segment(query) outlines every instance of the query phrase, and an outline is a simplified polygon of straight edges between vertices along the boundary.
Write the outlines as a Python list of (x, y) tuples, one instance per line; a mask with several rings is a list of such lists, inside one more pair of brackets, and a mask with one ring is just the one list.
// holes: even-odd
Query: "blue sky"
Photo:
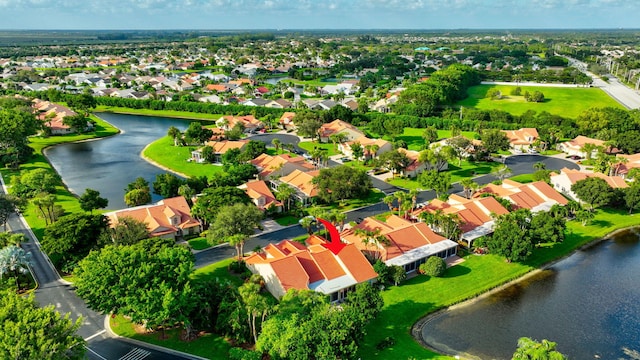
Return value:
[(460, 28), (483, 29), (607, 28), (640, 28), (640, 0), (0, 0), (0, 29), (456, 29)]

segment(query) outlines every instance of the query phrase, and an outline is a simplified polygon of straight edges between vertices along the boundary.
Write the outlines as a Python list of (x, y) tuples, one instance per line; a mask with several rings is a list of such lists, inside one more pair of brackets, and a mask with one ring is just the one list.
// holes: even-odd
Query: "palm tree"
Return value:
[(336, 211), (334, 211), (332, 216), (336, 226), (338, 226), (339, 231), (342, 231), (346, 220), (346, 214), (342, 212)]
[(281, 143), (281, 142), (278, 138), (274, 138), (272, 141), (272, 143), (275, 148), (276, 154), (278, 154), (278, 151), (280, 147)]
[(290, 209), (290, 202), (293, 195), (295, 194), (296, 190), (291, 186), (285, 183), (280, 183), (282, 184), (279, 184), (276, 190), (276, 198), (280, 201), (285, 202), (286, 206), (284, 211), (289, 211)]
[(581, 222), (583, 226), (585, 226), (595, 217), (595, 213), (586, 209), (582, 209), (582, 210), (577, 211), (575, 215), (577, 220)]
[(168, 131), (167, 135), (172, 138), (173, 138), (174, 142), (174, 146), (178, 146), (178, 138), (182, 135), (179, 129), (174, 126), (171, 126), (168, 130)]
[(417, 202), (417, 197), (419, 193), (420, 192), (416, 189), (411, 189), (408, 193), (408, 195), (411, 199), (411, 206), (410, 211), (412, 211), (415, 209)]
[(586, 160), (591, 160), (593, 151), (597, 149), (597, 146), (594, 144), (590, 143), (586, 143), (582, 146), (581, 151), (584, 152)]
[(313, 216), (308, 216), (303, 218), (302, 218), (299, 223), (303, 228), (307, 230), (308, 234), (310, 235), (313, 233), (312, 228), (312, 226), (315, 222), (315, 220)]
[(628, 163), (628, 159), (624, 157), (618, 156), (611, 161), (613, 161), (613, 165), (611, 167), (612, 173), (613, 171), (613, 176), (618, 176), (620, 170), (622, 166)]
[(491, 172), (491, 174), (498, 178), (501, 182), (502, 181), (511, 174), (511, 169), (507, 166), (503, 164), (498, 167)]
[(21, 247), (14, 245), (10, 245), (0, 250), (0, 280), (6, 273), (12, 272), (15, 277), (18, 290), (22, 289), (19, 279), (19, 274), (25, 274), (29, 271), (29, 267), (32, 265), (31, 254), (26, 252)]
[(389, 207), (389, 211), (392, 211), (393, 209), (393, 204), (395, 200), (396, 199), (394, 195), (388, 195), (383, 198), (383, 202)]
[(402, 208), (402, 202), (404, 202), (407, 198), (407, 194), (404, 192), (400, 191), (396, 191), (394, 194), (394, 196), (397, 200), (398, 206), (398, 216), (400, 216), (400, 212)]
[(533, 166), (534, 169), (537, 170), (544, 170), (546, 169), (546, 165), (542, 162), (536, 162)]
[(243, 248), (245, 243), (248, 239), (248, 237), (244, 234), (236, 234), (229, 236), (227, 239), (230, 245), (235, 247), (237, 252), (238, 261), (241, 261), (241, 259), (243, 255)]
[(375, 144), (370, 144), (365, 146), (365, 160), (375, 158), (376, 155), (378, 150), (379, 150), (379, 146)]
[(464, 194), (467, 199), (471, 199), (480, 186), (480, 185), (476, 183), (476, 182), (469, 178), (466, 178), (462, 180), (461, 179), (460, 184), (463, 188), (463, 190)]
[(334, 146), (334, 148), (337, 152), (337, 144), (340, 144), (347, 140), (347, 134), (340, 132), (341, 133), (337, 133), (330, 135), (329, 139), (331, 140)]
[(373, 257), (373, 260), (379, 260), (382, 256), (382, 250), (385, 246), (389, 246), (391, 244), (388, 238), (380, 233), (382, 229), (378, 228), (371, 230), (356, 227), (354, 230), (354, 234), (359, 237), (366, 248), (372, 247), (374, 250), (368, 251), (369, 255)]

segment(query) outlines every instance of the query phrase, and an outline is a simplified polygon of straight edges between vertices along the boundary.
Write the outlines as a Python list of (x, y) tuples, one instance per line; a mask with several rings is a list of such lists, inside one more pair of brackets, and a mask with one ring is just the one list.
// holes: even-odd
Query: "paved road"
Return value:
[[(565, 167), (572, 169), (579, 169), (579, 166), (574, 162), (562, 158), (537, 155), (526, 154), (522, 155), (511, 156), (505, 159), (505, 163), (512, 171), (512, 176), (531, 173), (535, 171), (533, 165), (538, 162), (543, 162), (548, 170), (559, 170)], [(289, 227), (264, 234), (260, 234), (250, 239), (245, 246), (246, 251), (250, 251), (258, 246), (263, 247), (270, 243), (276, 243), (285, 239), (290, 239), (304, 234), (305, 230), (299, 225)], [(195, 266), (198, 268), (235, 256), (235, 249), (227, 245), (220, 245), (220, 246), (202, 251), (195, 255)], [(381, 202), (365, 207), (347, 212), (347, 222), (361, 220), (367, 217), (375, 215), (389, 211), (389, 207), (385, 204)], [(417, 199), (417, 203), (427, 202), (435, 198), (435, 193), (432, 191), (423, 191), (418, 194)], [(482, 175), (473, 179), (480, 184), (487, 184), (498, 179), (492, 175)], [(454, 184), (449, 193), (461, 193), (463, 190), (459, 184)]]
[(576, 59), (565, 57), (569, 60), (569, 64), (579, 69), (588, 75), (593, 79), (593, 86), (600, 88), (621, 104), (629, 109), (636, 109), (640, 108), (640, 92), (630, 88), (621, 82), (614, 76), (610, 74), (605, 75), (609, 78), (608, 82), (603, 81), (601, 78), (587, 70), (588, 68), (587, 64)]
[[(29, 241), (22, 244), (23, 248), (30, 253), (33, 261), (32, 272), (39, 286), (35, 293), (35, 298), (41, 306), (54, 305), (57, 311), (63, 314), (69, 314), (73, 321), (82, 316), (83, 322), (77, 333), (87, 341), (87, 355), (90, 360), (131, 360), (154, 359), (164, 360), (177, 359), (192, 359), (192, 357), (184, 357), (155, 350), (147, 346), (134, 345), (122, 340), (112, 337), (105, 331), (104, 324), (105, 316), (88, 308), (83, 300), (77, 296), (72, 286), (62, 280), (48, 258), (40, 249), (37, 239), (30, 230), (22, 217), (17, 214), (12, 214), (7, 223), (9, 229), (15, 233), (23, 233)], [(4, 189), (0, 186), (0, 193), (4, 193)]]

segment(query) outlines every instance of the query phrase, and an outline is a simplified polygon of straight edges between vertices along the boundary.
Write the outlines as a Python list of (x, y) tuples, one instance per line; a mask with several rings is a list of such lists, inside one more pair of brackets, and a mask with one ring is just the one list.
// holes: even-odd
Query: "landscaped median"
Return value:
[(191, 162), (187, 160), (191, 158), (191, 152), (197, 148), (188, 146), (174, 146), (174, 141), (168, 135), (153, 142), (143, 149), (142, 154), (143, 157), (168, 170), (178, 173), (183, 176), (194, 177), (204, 176), (209, 177), (214, 173), (224, 171), (222, 166), (203, 163)]
[(112, 113), (132, 115), (153, 116), (186, 119), (192, 120), (215, 121), (222, 115), (217, 114), (199, 113), (171, 110), (161, 110), (139, 109), (112, 106), (98, 105), (94, 111), (99, 112), (107, 112)]

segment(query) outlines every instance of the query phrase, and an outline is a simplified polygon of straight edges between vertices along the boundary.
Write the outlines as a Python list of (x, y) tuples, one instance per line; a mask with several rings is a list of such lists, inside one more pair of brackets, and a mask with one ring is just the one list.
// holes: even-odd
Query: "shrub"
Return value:
[(374, 271), (378, 274), (378, 276), (377, 280), (381, 283), (385, 283), (389, 282), (390, 274), (389, 268), (385, 263), (380, 260), (377, 260), (373, 266)]
[(241, 261), (235, 260), (229, 264), (228, 267), (228, 271), (237, 274), (245, 273), (248, 270), (244, 262), (245, 261)]
[(258, 360), (262, 359), (262, 355), (258, 352), (234, 347), (229, 350), (229, 359), (236, 360)]
[(379, 350), (383, 350), (392, 346), (395, 345), (395, 339), (396, 338), (387, 336), (376, 345), (376, 348)]
[(445, 260), (441, 258), (436, 256), (430, 256), (426, 262), (420, 265), (419, 269), (421, 273), (431, 276), (437, 277), (441, 277), (445, 273), (446, 269), (446, 265)]

